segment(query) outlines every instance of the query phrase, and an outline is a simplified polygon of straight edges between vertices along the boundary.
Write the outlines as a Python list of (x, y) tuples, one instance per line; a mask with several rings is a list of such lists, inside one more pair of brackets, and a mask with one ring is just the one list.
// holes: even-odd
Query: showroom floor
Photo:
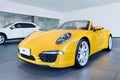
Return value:
[(17, 58), (17, 46), (19, 42), (20, 41), (14, 42), (9, 42), (3, 45), (0, 45), (0, 80), (120, 80), (120, 38), (114, 38), (113, 41), (113, 48), (111, 52), (102, 51), (95, 55), (91, 56), (89, 62), (87, 66), (82, 69), (74, 69), (73, 67), (62, 69), (58, 69), (42, 66), (35, 65), (27, 63), (24, 62)]

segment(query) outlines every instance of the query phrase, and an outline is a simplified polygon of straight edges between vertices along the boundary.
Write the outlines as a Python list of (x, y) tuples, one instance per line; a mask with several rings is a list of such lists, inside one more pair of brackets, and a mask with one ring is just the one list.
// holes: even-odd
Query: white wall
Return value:
[(52, 18), (61, 19), (62, 17), (62, 13), (61, 13), (54, 11), (49, 10), (41, 8), (40, 8), (29, 6), (22, 4), (17, 3), (5, 0), (1, 0), (0, 3), (0, 11), (14, 13), (23, 14), (35, 16), (45, 17)]
[(97, 7), (89, 8), (75, 11), (69, 12), (64, 13), (63, 15), (63, 19), (61, 21), (62, 24), (64, 21), (75, 20), (82, 20), (86, 19), (89, 20), (93, 20), (94, 24), (94, 25), (98, 25), (102, 26), (107, 29), (111, 30), (111, 31), (113, 35), (113, 37), (120, 37), (120, 3), (114, 3), (116, 4), (111, 4)]

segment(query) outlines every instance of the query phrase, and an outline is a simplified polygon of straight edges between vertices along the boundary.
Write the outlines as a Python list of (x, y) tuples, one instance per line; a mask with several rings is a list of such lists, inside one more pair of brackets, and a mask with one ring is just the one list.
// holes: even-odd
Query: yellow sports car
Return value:
[(109, 51), (112, 49), (112, 35), (110, 31), (102, 27), (98, 26), (93, 27), (92, 22), (93, 21), (85, 20), (75, 20), (77, 21), (72, 21), (66, 22), (59, 26), (54, 30), (43, 32), (40, 31), (32, 33), (32, 34), (21, 42), (18, 47), (19, 48), (18, 57), (23, 60), (27, 62), (29, 62), (35, 64), (48, 66), (58, 68), (63, 68), (71, 66), (74, 66), (78, 68), (82, 68), (83, 67), (87, 64), (89, 57), (90, 56), (95, 53), (101, 50), (105, 49)]

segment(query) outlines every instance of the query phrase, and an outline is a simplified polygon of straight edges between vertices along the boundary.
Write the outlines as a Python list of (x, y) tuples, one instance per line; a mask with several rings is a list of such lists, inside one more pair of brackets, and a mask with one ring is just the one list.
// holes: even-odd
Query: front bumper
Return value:
[[(35, 44), (27, 44), (27, 45), (23, 43), (24, 44), (20, 44), (19, 47), (20, 49), (20, 47), (29, 48), (31, 51), (31, 56), (28, 58), (25, 57), (20, 54), (22, 53), (18, 53), (18, 58), (22, 59), (24, 61), (35, 64), (39, 65), (43, 65), (57, 68), (63, 68), (67, 67), (72, 66), (75, 64), (75, 60), (76, 50), (77, 45), (73, 43), (69, 44), (55, 45), (51, 46), (53, 45), (49, 45), (45, 44), (47, 45), (43, 44), (45, 45), (39, 44), (41, 45), (37, 44), (33, 45)], [(56, 59), (50, 60), (52, 59), (51, 57), (49, 61), (48, 59), (41, 60), (40, 56), (42, 52), (47, 51), (52, 51), (54, 50), (61, 51), (58, 55), (57, 53), (57, 57), (56, 55), (51, 55), (54, 57), (56, 57)], [(46, 56), (47, 55), (42, 55), (42, 57)], [(62, 51), (63, 53), (63, 54), (61, 53)], [(49, 56), (48, 54), (47, 56)], [(41, 46), (43, 47), (40, 47)]]
[[(56, 57), (55, 61), (48, 61), (48, 62), (44, 60), (44, 61), (39, 58), (41, 57), (37, 56), (36, 57), (34, 56), (27, 58), (22, 56), (22, 54), (18, 53), (18, 58), (19, 58), (24, 61), (35, 64), (39, 65), (43, 65), (57, 68), (63, 68), (67, 67), (72, 66), (74, 65), (72, 61), (65, 60), (64, 54), (62, 55), (58, 54)], [(30, 58), (31, 58), (31, 59), (30, 60)]]

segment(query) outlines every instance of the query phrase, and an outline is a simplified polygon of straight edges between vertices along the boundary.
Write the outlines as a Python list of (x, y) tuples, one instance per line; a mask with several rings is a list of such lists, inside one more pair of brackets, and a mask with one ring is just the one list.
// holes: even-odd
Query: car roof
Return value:
[(25, 23), (34, 24), (36, 23), (30, 22), (24, 22), (20, 21), (18, 22), (13, 22), (14, 24), (19, 23)]

